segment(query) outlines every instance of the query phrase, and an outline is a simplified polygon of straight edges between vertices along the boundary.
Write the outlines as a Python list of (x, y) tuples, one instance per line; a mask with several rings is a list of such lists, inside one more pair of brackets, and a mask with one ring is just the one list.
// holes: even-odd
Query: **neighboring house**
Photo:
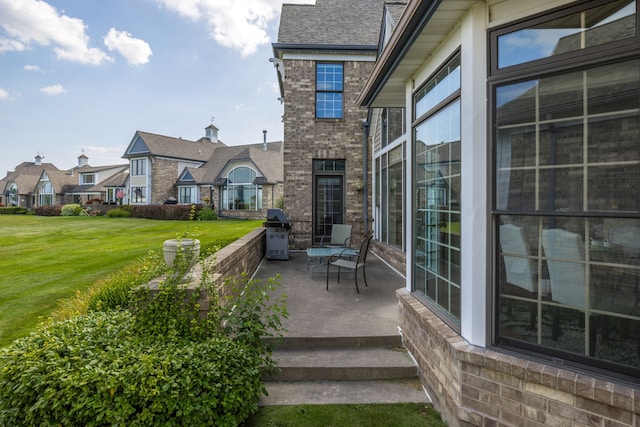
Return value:
[(205, 137), (194, 141), (137, 131), (123, 157), (130, 160), (129, 197), (131, 204), (158, 204), (169, 203), (211, 205), (220, 215), (260, 219), (266, 218), (266, 210), (277, 205), (283, 191), (282, 142), (266, 142), (266, 131), (263, 143), (237, 146), (227, 146), (218, 139), (218, 129), (211, 124), (205, 130)]
[(332, 225), (345, 223), (353, 225), (353, 240), (357, 243), (369, 232), (371, 220), (368, 200), (370, 179), (368, 145), (363, 143), (366, 136), (367, 110), (359, 106), (356, 101), (373, 67), (377, 51), (384, 0), (317, 0), (316, 5), (283, 4), (277, 43), (273, 44), (274, 56), (271, 60), (276, 67), (284, 110), (284, 175), (286, 180), (284, 192), (284, 211), (294, 222), (294, 247), (303, 248), (319, 243), (322, 238), (331, 234)]
[[(447, 425), (602, 425), (635, 426), (640, 422), (640, 215), (640, 45), (638, 5), (636, 1), (541, 1), (410, 0), (400, 17), (388, 6), (382, 28), (396, 27), (390, 36), (380, 37), (383, 48), (357, 102), (370, 108), (375, 180), (373, 215), (377, 239), (406, 253), (406, 288), (398, 293), (403, 342), (418, 364), (420, 378)], [(285, 66), (285, 82), (296, 75)], [(402, 214), (391, 206), (402, 199)]]
[(217, 139), (218, 129), (211, 124), (206, 130), (206, 136), (196, 141), (137, 131), (122, 157), (128, 160), (130, 165), (129, 192), (129, 203), (146, 205), (161, 204), (172, 198), (176, 200), (178, 195), (176, 183), (179, 176), (186, 167), (199, 168), (209, 160), (217, 147), (225, 147), (226, 145)]
[(283, 194), (283, 172), (282, 167), (283, 145), (280, 141), (260, 144), (224, 147), (216, 150), (210, 160), (199, 168), (186, 167), (178, 179), (178, 203), (199, 203), (210, 204), (220, 215), (261, 219), (266, 218), (266, 209), (275, 207)]
[(113, 188), (113, 180), (125, 182), (128, 165), (112, 165), (93, 167), (88, 164), (88, 157), (83, 154), (78, 157), (78, 165), (68, 170), (46, 170), (42, 172), (34, 187), (35, 201), (35, 206), (52, 205), (61, 205), (73, 203), (84, 204), (89, 201), (94, 201), (101, 204), (113, 204), (117, 202)]
[(51, 163), (42, 163), (42, 156), (36, 155), (34, 162), (24, 162), (17, 166), (14, 171), (8, 172), (6, 176), (0, 180), (0, 203), (6, 206), (20, 206), (29, 209), (33, 208), (37, 204), (35, 193), (35, 189), (39, 179), (45, 171), (55, 171), (59, 169)]

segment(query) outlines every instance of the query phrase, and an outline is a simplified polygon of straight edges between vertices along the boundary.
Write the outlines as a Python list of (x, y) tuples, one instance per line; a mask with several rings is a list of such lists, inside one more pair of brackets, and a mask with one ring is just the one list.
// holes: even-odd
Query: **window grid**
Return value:
[(325, 119), (329, 118), (340, 119), (343, 117), (343, 64), (339, 63), (316, 63), (316, 118)]

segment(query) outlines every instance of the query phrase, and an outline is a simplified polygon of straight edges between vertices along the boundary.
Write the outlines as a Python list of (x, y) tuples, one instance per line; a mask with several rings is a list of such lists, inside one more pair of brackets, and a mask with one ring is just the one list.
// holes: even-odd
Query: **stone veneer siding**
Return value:
[[(364, 235), (363, 218), (364, 193), (357, 190), (355, 183), (363, 179), (363, 132), (362, 121), (367, 118), (367, 109), (357, 105), (356, 100), (373, 66), (373, 62), (343, 62), (344, 66), (343, 119), (315, 119), (315, 60), (284, 60), (285, 73), (284, 90), (284, 171), (286, 185), (284, 191), (284, 212), (293, 219), (293, 249), (303, 249), (312, 246), (313, 196), (313, 180), (312, 162), (316, 159), (346, 159), (345, 184), (345, 223), (353, 225), (352, 242), (359, 242)], [(370, 190), (370, 170), (367, 177)]]
[(156, 158), (151, 162), (152, 176), (151, 193), (147, 204), (162, 204), (170, 197), (178, 198), (176, 182), (178, 177), (178, 167), (177, 162)]
[(450, 426), (574, 426), (627, 427), (640, 425), (640, 386), (636, 387), (623, 383), (597, 378), (586, 373), (578, 373), (514, 355), (471, 345), (407, 290), (403, 288), (397, 292), (400, 308), (400, 325), (405, 346), (417, 361), (420, 378), (442, 418)]

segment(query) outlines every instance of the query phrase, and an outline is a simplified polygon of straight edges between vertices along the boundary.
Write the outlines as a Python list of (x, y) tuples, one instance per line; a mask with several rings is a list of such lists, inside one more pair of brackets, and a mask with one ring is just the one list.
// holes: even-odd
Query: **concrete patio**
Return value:
[(312, 274), (308, 269), (306, 252), (291, 252), (288, 260), (263, 260), (254, 278), (264, 281), (279, 274), (281, 278), (277, 293), (286, 293), (289, 316), (284, 322), (287, 330), (283, 340), (274, 353), (274, 358), (278, 359), (281, 370), (280, 374), (265, 379), (269, 396), (261, 399), (260, 405), (286, 404), (429, 402), (428, 398), (418, 381), (414, 362), (403, 348), (398, 326), (398, 303), (395, 290), (404, 287), (404, 278), (373, 254), (367, 258), (366, 272), (368, 287), (364, 286), (362, 271), (357, 274), (361, 293), (356, 292), (353, 275), (342, 271), (339, 284), (335, 270), (329, 274), (329, 289), (326, 291), (326, 269), (321, 269)]

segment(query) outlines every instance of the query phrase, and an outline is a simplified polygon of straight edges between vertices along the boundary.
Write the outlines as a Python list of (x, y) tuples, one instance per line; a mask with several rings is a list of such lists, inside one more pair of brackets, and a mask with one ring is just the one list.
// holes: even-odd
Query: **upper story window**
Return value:
[(497, 55), (494, 59), (499, 69), (555, 56), (568, 54), (585, 49), (603, 45), (636, 36), (637, 30), (637, 23), (635, 13), (636, 6), (635, 1), (620, 0), (580, 10), (584, 5), (575, 6), (575, 11), (570, 10), (558, 12), (557, 17), (547, 16), (519, 26), (511, 27), (507, 30), (494, 33), (497, 47)]
[(83, 185), (90, 184), (94, 184), (95, 180), (95, 176), (92, 172), (91, 174), (82, 174), (81, 179), (81, 184)]
[(452, 96), (456, 96), (461, 84), (460, 73), (460, 55), (458, 55), (438, 72), (424, 87), (417, 91), (414, 97), (415, 103), (414, 114), (414, 118), (418, 118), (430, 111), (439, 104)]
[(385, 147), (403, 135), (405, 130), (404, 125), (404, 108), (386, 108), (382, 110), (381, 125), (381, 148)]
[(316, 118), (323, 119), (327, 118), (332, 119), (341, 119), (343, 116), (343, 63), (316, 63)]
[(134, 159), (132, 160), (131, 161), (131, 175), (134, 176), (141, 176), (146, 175), (146, 159)]

